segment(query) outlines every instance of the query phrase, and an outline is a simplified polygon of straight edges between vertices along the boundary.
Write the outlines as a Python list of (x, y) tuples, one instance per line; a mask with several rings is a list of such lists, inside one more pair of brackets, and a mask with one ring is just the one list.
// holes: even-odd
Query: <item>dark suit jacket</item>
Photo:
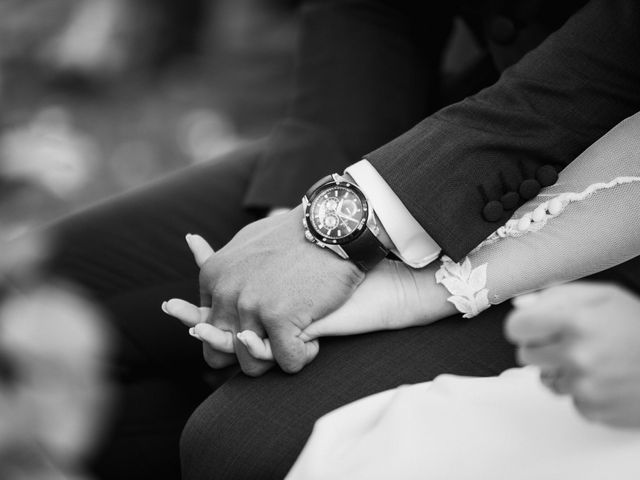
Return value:
[[(482, 212), (488, 201), (500, 201), (505, 192), (517, 192), (525, 179), (534, 178), (539, 167), (547, 163), (561, 169), (618, 122), (640, 109), (640, 3), (636, 0), (592, 0), (574, 13), (583, 2), (512, 1), (474, 2), (427, 2), (356, 0), (307, 2), (304, 6), (297, 89), (287, 119), (276, 128), (262, 162), (258, 165), (246, 199), (247, 206), (296, 205), (306, 187), (328, 172), (340, 171), (365, 154), (424, 228), (454, 260), (459, 260), (506, 220), (525, 199), (490, 222)], [(422, 120), (437, 103), (436, 70), (454, 15), (462, 15), (479, 35), (497, 68), (508, 67), (493, 85)]]

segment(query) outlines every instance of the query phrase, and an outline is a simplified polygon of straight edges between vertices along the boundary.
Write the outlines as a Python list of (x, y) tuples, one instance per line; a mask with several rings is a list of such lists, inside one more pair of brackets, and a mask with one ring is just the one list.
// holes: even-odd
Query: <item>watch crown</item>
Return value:
[(309, 230), (305, 230), (304, 235), (306, 239), (310, 242), (314, 243), (317, 241), (315, 237), (311, 234)]

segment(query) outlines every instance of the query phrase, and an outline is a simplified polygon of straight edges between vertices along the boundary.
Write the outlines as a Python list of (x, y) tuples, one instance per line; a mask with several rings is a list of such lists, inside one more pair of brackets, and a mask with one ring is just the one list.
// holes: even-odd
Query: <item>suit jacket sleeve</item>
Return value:
[(368, 151), (394, 138), (411, 127), (428, 113), (429, 93), (436, 62), (450, 26), (451, 14), (446, 8), (427, 10), (422, 1), (342, 0), (306, 1), (301, 10), (301, 29), (294, 94), (286, 119), (277, 126), (268, 140), (266, 150), (257, 164), (245, 198), (245, 207), (260, 208), (293, 206), (299, 203), (304, 191), (319, 178), (331, 172), (340, 172), (363, 156)]
[(489, 201), (500, 201), (505, 193), (518, 191), (524, 180), (534, 178), (539, 167), (549, 163), (561, 169), (618, 122), (640, 109), (640, 3), (635, 0), (592, 0), (537, 48), (504, 73), (496, 84), (429, 117), (401, 136), (366, 156), (418, 221), (451, 258), (458, 261), (504, 222), (525, 199), (506, 211), (498, 221), (487, 221), (482, 210)]

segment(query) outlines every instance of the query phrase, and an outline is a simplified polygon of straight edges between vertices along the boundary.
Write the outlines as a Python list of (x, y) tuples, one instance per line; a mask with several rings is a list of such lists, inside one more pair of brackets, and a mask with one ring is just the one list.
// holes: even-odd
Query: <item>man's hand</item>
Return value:
[[(303, 330), (315, 320), (326, 316), (344, 303), (363, 279), (364, 275), (354, 264), (310, 243), (304, 238), (301, 206), (287, 213), (259, 220), (242, 229), (226, 246), (211, 256), (201, 265), (200, 280), (202, 306), (212, 306), (207, 323), (233, 334), (235, 353), (244, 372), (250, 375), (260, 375), (270, 367), (271, 363), (254, 359), (235, 334), (245, 330), (253, 331), (260, 337), (269, 337), (275, 360), (284, 371), (292, 373), (298, 371), (314, 358), (318, 351), (317, 342), (305, 342), (300, 336)], [(209, 351), (205, 359), (214, 369), (230, 364), (229, 354)]]
[(518, 354), (521, 363), (537, 365), (541, 368), (543, 381), (556, 393), (571, 395), (578, 410), (588, 419), (614, 426), (640, 428), (640, 299), (627, 291), (612, 285), (584, 283), (574, 283), (548, 289), (538, 294), (526, 295), (514, 300), (515, 310), (508, 319), (506, 328), (507, 336), (519, 345)]

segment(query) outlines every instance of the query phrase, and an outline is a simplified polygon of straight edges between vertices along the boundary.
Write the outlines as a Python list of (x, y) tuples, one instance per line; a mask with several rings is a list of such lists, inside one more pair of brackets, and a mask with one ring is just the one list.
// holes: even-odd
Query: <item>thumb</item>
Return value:
[(572, 294), (561, 287), (555, 287), (539, 293), (528, 294), (514, 299), (513, 303), (515, 308), (507, 318), (505, 325), (505, 335), (511, 341), (517, 344), (531, 346), (548, 343), (564, 335), (568, 330), (572, 317), (572, 302), (567, 294)]
[(319, 344), (317, 340), (309, 341), (305, 341), (301, 338), (299, 329), (292, 325), (281, 325), (279, 328), (268, 331), (273, 357), (284, 372), (291, 373), (295, 373), (299, 371), (316, 357), (319, 351)]
[[(188, 245), (194, 257), (194, 259), (198, 267), (201, 268), (204, 264), (214, 253), (213, 249), (204, 238), (199, 235), (187, 234), (185, 238)], [(210, 307), (212, 304), (211, 294), (203, 287), (203, 283), (200, 281), (200, 306), (205, 307)]]
[(198, 266), (198, 267), (202, 267), (205, 262), (215, 253), (213, 249), (204, 238), (198, 235), (191, 234), (187, 234), (185, 238), (190, 249)]
[(326, 316), (313, 322), (309, 325), (300, 333), (299, 338), (306, 342), (322, 337), (329, 336), (344, 336), (353, 335), (390, 328), (378, 319), (379, 315), (371, 314), (366, 314), (363, 310), (360, 302), (356, 301), (360, 295), (357, 290), (351, 300)]
[(512, 301), (515, 307), (538, 307), (547, 309), (562, 308), (573, 305), (577, 302), (582, 303), (588, 301), (601, 290), (599, 284), (591, 282), (572, 282), (549, 287), (537, 292), (525, 294), (514, 298)]
[(330, 336), (343, 336), (362, 333), (354, 330), (353, 326), (349, 323), (349, 319), (353, 320), (353, 317), (349, 318), (342, 312), (339, 310), (313, 322), (300, 333), (299, 337), (302, 341), (307, 342), (314, 340), (321, 337)]

